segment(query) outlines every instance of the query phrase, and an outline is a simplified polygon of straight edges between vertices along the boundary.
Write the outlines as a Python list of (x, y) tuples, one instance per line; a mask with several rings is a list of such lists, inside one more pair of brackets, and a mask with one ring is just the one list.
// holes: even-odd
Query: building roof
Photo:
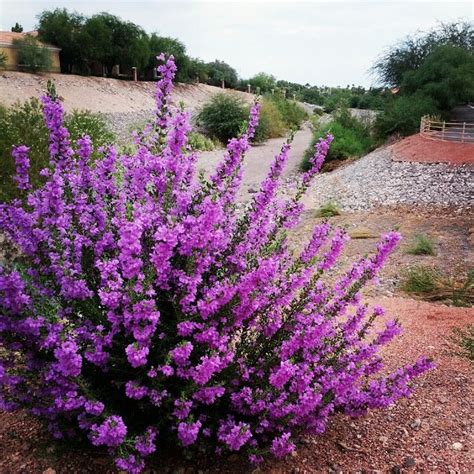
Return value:
[[(22, 39), (26, 36), (30, 36), (37, 37), (38, 35), (38, 31), (22, 32), (23, 33), (4, 31), (0, 31), (0, 46), (11, 46), (14, 40), (18, 39)], [(40, 42), (49, 49), (54, 50), (59, 50), (61, 49), (52, 45)]]

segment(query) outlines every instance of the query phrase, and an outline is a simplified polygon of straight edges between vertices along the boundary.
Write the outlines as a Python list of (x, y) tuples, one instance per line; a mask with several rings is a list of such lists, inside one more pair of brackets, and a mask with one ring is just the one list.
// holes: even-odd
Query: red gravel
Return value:
[(463, 164), (474, 164), (474, 143), (459, 143), (428, 139), (417, 134), (406, 138), (398, 142), (392, 146), (393, 155), (393, 159), (397, 161), (405, 161), (429, 163), (442, 162), (458, 165)]
[[(202, 458), (188, 464), (180, 457), (159, 465), (150, 466), (154, 472), (201, 473), (234, 472), (310, 473), (319, 472), (406, 472), (411, 471), (463, 473), (474, 472), (474, 427), (471, 420), (474, 409), (474, 366), (469, 361), (454, 354), (455, 349), (447, 339), (453, 327), (474, 323), (474, 313), (472, 309), (447, 307), (403, 298), (378, 298), (375, 302), (384, 306), (390, 315), (398, 317), (405, 329), (404, 333), (385, 350), (387, 366), (391, 368), (413, 361), (420, 355), (432, 356), (438, 367), (418, 381), (416, 391), (410, 399), (401, 401), (390, 410), (370, 412), (367, 416), (352, 420), (343, 416), (335, 416), (324, 436), (303, 438), (298, 445), (296, 455), (284, 461), (270, 461), (254, 470), (240, 457), (235, 455), (219, 460)], [(114, 471), (112, 465), (99, 455), (55, 448), (37, 422), (23, 412), (10, 414), (0, 413), (0, 474), (41, 473), (48, 469), (47, 474), (93, 472), (99, 474)]]

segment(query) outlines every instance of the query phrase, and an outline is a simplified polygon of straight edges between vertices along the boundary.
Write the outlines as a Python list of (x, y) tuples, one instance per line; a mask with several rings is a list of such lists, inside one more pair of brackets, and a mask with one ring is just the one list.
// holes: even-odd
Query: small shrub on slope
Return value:
[(424, 235), (417, 235), (414, 239), (413, 244), (409, 249), (408, 247), (407, 253), (413, 255), (430, 255), (434, 257), (435, 253), (432, 241), (428, 237)]
[(199, 125), (203, 126), (208, 134), (224, 143), (233, 137), (237, 136), (241, 131), (244, 124), (248, 116), (248, 108), (244, 102), (239, 98), (230, 94), (220, 93), (214, 96), (208, 103), (204, 105), (197, 118)]
[[(284, 456), (292, 452), (299, 433), (323, 433), (333, 412), (362, 415), (369, 409), (386, 407), (411, 393), (411, 381), (433, 365), (425, 358), (385, 374), (379, 350), (401, 331), (396, 320), (374, 327), (383, 314), (382, 308), (370, 308), (361, 301), (360, 288), (373, 280), (400, 237), (396, 232), (384, 235), (372, 256), (359, 259), (331, 283), (324, 275), (333, 269), (347, 239), (345, 231), (325, 223), (316, 226), (301, 254), (289, 253), (286, 232), (297, 224), (302, 208), (300, 201), (322, 164), (332, 139), (329, 135), (316, 144), (311, 170), (299, 177), (295, 196), (284, 199), (276, 192), (291, 144), (284, 143), (259, 191), (245, 210), (237, 213), (236, 198), (241, 180), (243, 158), (258, 122), (258, 104), (252, 107), (248, 128), (238, 137), (229, 141), (225, 155), (209, 179), (193, 177), (196, 155), (186, 153), (189, 114), (169, 108), (175, 64), (170, 57), (159, 68), (156, 124), (138, 138), (136, 154), (119, 156), (112, 145), (97, 150), (87, 135), (72, 143), (64, 125), (61, 101), (48, 95), (42, 98), (44, 118), (49, 134), (51, 168), (41, 188), (30, 192), (28, 147), (18, 146), (13, 151), (22, 199), (0, 207), (0, 230), (21, 249), (21, 257), (0, 269), (0, 340), (3, 348), (0, 361), (0, 409), (25, 408), (46, 421), (54, 436), (76, 441), (81, 439), (108, 450), (120, 471), (142, 472), (145, 459), (176, 445), (184, 450), (207, 449), (212, 453), (242, 451), (255, 463), (267, 455)], [(98, 152), (100, 157), (91, 164), (91, 153)]]

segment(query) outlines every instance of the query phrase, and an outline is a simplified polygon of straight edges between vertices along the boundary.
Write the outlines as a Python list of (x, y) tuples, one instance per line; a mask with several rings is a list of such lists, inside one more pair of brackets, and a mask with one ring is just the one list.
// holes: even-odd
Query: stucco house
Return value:
[[(34, 37), (38, 36), (36, 31), (21, 33), (14, 32), (0, 31), (0, 53), (4, 54), (6, 58), (6, 62), (3, 68), (7, 70), (21, 70), (21, 66), (18, 65), (16, 47), (13, 40), (19, 39), (23, 39), (27, 34)], [(51, 60), (51, 67), (49, 72), (60, 72), (60, 61), (59, 56), (60, 48), (48, 44), (40, 43), (46, 47), (49, 52)]]

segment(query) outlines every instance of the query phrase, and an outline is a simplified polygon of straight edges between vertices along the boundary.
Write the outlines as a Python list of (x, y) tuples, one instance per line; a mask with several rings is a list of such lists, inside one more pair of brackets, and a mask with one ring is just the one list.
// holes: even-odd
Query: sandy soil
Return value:
[[(150, 110), (154, 110), (154, 101), (153, 96), (155, 89), (155, 82), (134, 82), (116, 79), (58, 74), (33, 74), (17, 72), (3, 72), (0, 76), (0, 103), (8, 106), (18, 101), (23, 102), (33, 96), (38, 97), (44, 92), (48, 79), (54, 80), (58, 94), (64, 98), (64, 106), (67, 111), (78, 109), (87, 109), (93, 112), (115, 113)], [(191, 111), (201, 106), (217, 93), (222, 92), (222, 88), (201, 84), (176, 84), (173, 99), (177, 106), (181, 101)], [(240, 91), (226, 90), (228, 93), (237, 95), (247, 102), (252, 102), (255, 96)]]

